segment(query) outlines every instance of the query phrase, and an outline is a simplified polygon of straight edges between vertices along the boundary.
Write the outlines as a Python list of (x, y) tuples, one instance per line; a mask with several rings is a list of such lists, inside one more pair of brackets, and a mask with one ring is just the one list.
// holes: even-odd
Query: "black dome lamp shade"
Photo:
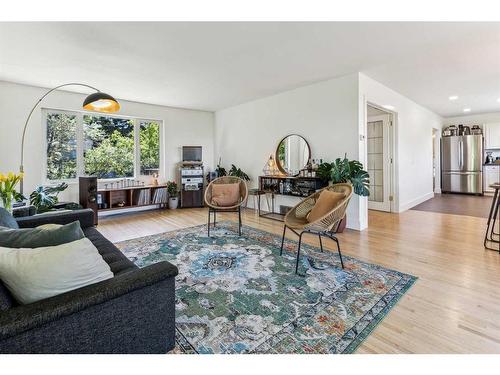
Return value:
[(108, 113), (112, 113), (116, 112), (120, 109), (120, 105), (117, 100), (110, 95), (99, 91), (88, 96), (87, 96), (83, 103), (83, 108), (86, 110), (100, 112)]

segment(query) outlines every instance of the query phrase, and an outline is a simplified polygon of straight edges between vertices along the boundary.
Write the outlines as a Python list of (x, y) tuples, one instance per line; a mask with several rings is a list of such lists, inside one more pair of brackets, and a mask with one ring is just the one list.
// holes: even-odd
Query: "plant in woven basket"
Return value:
[(346, 155), (343, 159), (337, 158), (331, 165), (330, 179), (334, 183), (345, 183), (347, 182), (352, 184), (354, 193), (361, 196), (370, 196), (369, 187), (370, 182), (368, 173), (363, 168), (363, 164), (355, 160), (349, 160)]

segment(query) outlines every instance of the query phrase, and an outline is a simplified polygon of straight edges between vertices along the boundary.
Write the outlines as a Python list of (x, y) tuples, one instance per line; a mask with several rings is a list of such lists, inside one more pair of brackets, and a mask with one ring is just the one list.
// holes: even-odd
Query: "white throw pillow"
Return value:
[(19, 249), (0, 247), (0, 278), (18, 302), (22, 304), (28, 304), (108, 279), (114, 276), (109, 266), (103, 259), (96, 248), (89, 239), (85, 238), (79, 240), (56, 246), (31, 249), (23, 248)]

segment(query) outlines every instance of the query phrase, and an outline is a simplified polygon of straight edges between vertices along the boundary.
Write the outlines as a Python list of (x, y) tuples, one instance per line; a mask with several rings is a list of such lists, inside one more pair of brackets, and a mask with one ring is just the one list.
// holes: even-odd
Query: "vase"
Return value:
[(0, 201), (2, 205), (2, 207), (10, 213), (12, 214), (12, 209), (13, 195), (8, 193), (9, 194), (4, 195)]
[(176, 209), (178, 206), (178, 197), (170, 197), (168, 201), (169, 208), (172, 209)]

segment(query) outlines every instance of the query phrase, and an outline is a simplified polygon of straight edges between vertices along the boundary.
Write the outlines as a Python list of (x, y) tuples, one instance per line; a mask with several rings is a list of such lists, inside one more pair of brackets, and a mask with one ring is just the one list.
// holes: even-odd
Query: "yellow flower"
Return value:
[(9, 172), (8, 174), (8, 178), (9, 180), (13, 180), (15, 177), (14, 173), (13, 172)]
[(0, 173), (0, 182), (4, 182), (6, 180), (6, 176), (2, 173)]

